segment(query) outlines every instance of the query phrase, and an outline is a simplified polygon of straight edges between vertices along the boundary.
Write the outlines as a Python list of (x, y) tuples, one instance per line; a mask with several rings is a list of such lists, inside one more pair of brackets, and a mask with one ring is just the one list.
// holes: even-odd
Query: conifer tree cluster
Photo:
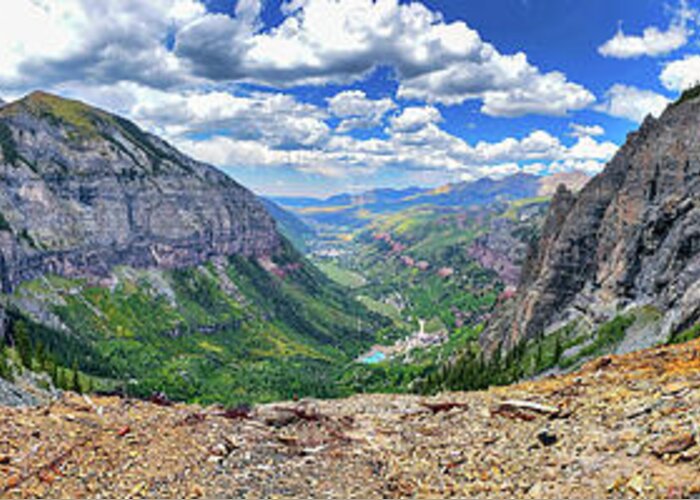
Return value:
[(551, 339), (548, 348), (544, 337), (540, 335), (532, 340), (523, 340), (504, 355), (500, 346), (488, 359), (474, 343), (466, 349), (450, 363), (443, 365), (436, 371), (430, 374), (422, 383), (418, 384), (421, 392), (428, 393), (444, 390), (470, 391), (486, 389), (491, 386), (507, 385), (522, 379), (527, 376), (540, 373), (557, 365), (561, 359), (564, 350), (561, 335), (556, 333), (553, 340), (553, 349)]
[(15, 377), (9, 349), (13, 348), (20, 366), (14, 363), (17, 368), (48, 374), (54, 386), (61, 389), (82, 392), (92, 390), (92, 384), (90, 379), (82, 375), (79, 368), (77, 356), (74, 356), (71, 368), (67, 369), (61, 359), (65, 359), (71, 353), (57, 349), (53, 353), (42, 340), (43, 331), (37, 331), (37, 326), (30, 321), (18, 315), (13, 311), (9, 316), (6, 326), (6, 335), (0, 339), (0, 378), (12, 381)]

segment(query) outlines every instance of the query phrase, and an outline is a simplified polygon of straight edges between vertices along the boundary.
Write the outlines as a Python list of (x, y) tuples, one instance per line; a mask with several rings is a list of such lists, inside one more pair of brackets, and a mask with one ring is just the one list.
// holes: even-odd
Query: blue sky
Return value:
[(700, 79), (697, 0), (519, 0), (399, 2), (395, 0), (177, 0), (91, 2), (87, 0), (11, 0), (4, 4), (0, 27), (0, 96), (9, 101), (37, 88), (80, 99), (127, 116), (197, 158), (217, 166), (257, 192), (268, 195), (320, 195), (382, 187), (438, 184), (525, 171), (542, 175), (574, 169), (596, 174), (647, 114), (657, 115), (682, 90)]

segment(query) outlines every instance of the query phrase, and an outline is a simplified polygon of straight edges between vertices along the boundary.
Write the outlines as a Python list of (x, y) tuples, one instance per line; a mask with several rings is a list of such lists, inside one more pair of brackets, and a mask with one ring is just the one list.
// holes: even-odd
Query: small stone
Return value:
[(212, 455), (219, 456), (219, 457), (224, 456), (228, 454), (228, 449), (225, 444), (219, 443), (213, 446), (211, 451)]
[(540, 443), (545, 446), (550, 446), (554, 445), (558, 441), (558, 437), (556, 435), (545, 430), (539, 433), (537, 437)]
[(48, 484), (52, 484), (55, 480), (54, 474), (51, 471), (47, 470), (41, 470), (38, 474), (38, 478), (44, 483)]
[(645, 482), (643, 477), (639, 475), (635, 475), (627, 484), (627, 486), (630, 490), (638, 495), (640, 495), (644, 492), (644, 488)]
[(593, 370), (601, 370), (611, 365), (613, 361), (610, 356), (604, 356), (590, 363), (589, 367)]
[(20, 481), (20, 477), (16, 475), (14, 475), (7, 479), (6, 484), (5, 482), (6, 486), (7, 489), (11, 489), (19, 485)]
[(627, 448), (625, 452), (627, 456), (634, 457), (639, 456), (641, 453), (642, 449), (642, 445), (639, 443), (631, 443)]
[(697, 460), (700, 456), (700, 446), (695, 446), (681, 453), (680, 458), (681, 461), (685, 461), (687, 462)]
[(696, 440), (693, 434), (688, 433), (670, 438), (659, 443), (654, 447), (652, 453), (659, 457), (669, 454), (677, 454), (689, 449), (696, 444)]
[(686, 381), (676, 381), (678, 382), (673, 382), (665, 385), (664, 390), (665, 393), (671, 395), (676, 395), (688, 389), (690, 384)]
[(291, 409), (283, 407), (259, 407), (256, 411), (256, 417), (261, 421), (267, 425), (277, 427), (284, 427), (297, 421), (299, 419)]
[(528, 496), (531, 498), (538, 499), (543, 497), (544, 491), (544, 486), (540, 483), (536, 483), (530, 488), (528, 492)]
[(614, 480), (607, 488), (608, 491), (611, 492), (619, 490), (621, 487), (627, 483), (627, 480), (623, 477), (621, 476)]

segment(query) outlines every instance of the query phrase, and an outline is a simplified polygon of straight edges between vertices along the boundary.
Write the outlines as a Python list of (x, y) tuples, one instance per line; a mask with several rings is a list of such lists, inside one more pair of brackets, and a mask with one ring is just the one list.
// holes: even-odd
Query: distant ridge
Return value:
[(563, 184), (570, 189), (577, 190), (590, 178), (584, 172), (575, 171), (568, 173), (558, 173), (551, 176), (540, 177), (532, 174), (520, 173), (498, 179), (485, 177), (477, 180), (443, 185), (436, 188), (377, 189), (357, 194), (341, 194), (322, 199), (303, 197), (272, 197), (273, 201), (303, 217), (324, 224), (343, 225), (359, 227), (365, 225), (370, 220), (365, 217), (357, 217), (359, 211), (364, 210), (377, 214), (390, 213), (420, 205), (430, 205), (442, 207), (458, 207), (481, 206), (497, 202), (505, 202), (528, 198), (549, 197), (555, 192), (558, 185)]

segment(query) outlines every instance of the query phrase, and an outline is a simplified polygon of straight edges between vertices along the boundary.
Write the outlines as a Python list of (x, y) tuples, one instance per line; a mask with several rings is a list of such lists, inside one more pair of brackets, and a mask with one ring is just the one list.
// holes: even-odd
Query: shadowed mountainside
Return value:
[(554, 198), (538, 244), (531, 249), (515, 302), (492, 323), (482, 338), (482, 344), (491, 350), (501, 343), (506, 349), (571, 322), (598, 324), (626, 311), (643, 307), (659, 316), (653, 325), (641, 332), (636, 347), (647, 347), (693, 325), (700, 317), (700, 139), (700, 99), (689, 92), (676, 103), (669, 106), (659, 119), (648, 117), (638, 131), (629, 135), (626, 143), (601, 174), (593, 179), (576, 195), (561, 187)]

